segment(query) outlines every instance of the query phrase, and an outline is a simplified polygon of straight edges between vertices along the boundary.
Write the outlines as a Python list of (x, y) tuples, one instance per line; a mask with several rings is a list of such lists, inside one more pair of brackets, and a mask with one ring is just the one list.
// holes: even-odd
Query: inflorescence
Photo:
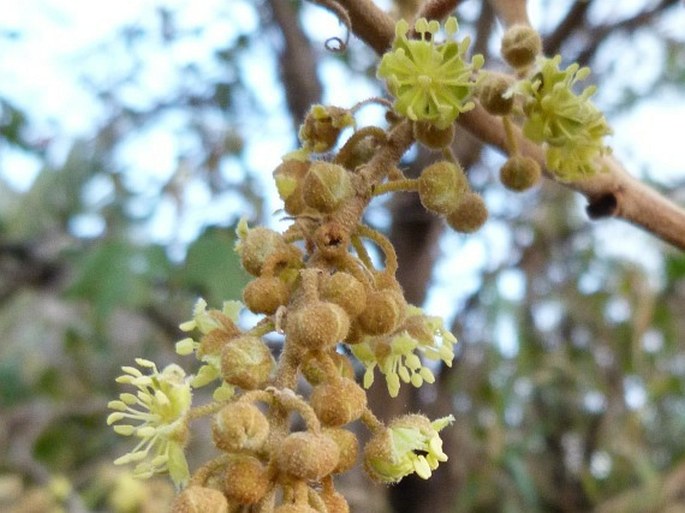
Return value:
[[(180, 491), (172, 513), (251, 511), (285, 513), (345, 513), (350, 510), (344, 497), (335, 489), (334, 476), (351, 470), (361, 453), (365, 470), (375, 480), (391, 484), (414, 472), (425, 480), (446, 458), (439, 433), (454, 420), (451, 415), (432, 421), (422, 415), (409, 413), (383, 424), (371, 411), (365, 391), (382, 375), (390, 397), (398, 396), (402, 384), (418, 387), (435, 382), (435, 369), (453, 364), (455, 338), (438, 319), (407, 303), (396, 277), (397, 257), (389, 239), (362, 223), (362, 215), (373, 197), (396, 191), (416, 192), (425, 209), (441, 217), (457, 232), (471, 233), (486, 223), (487, 211), (482, 197), (471, 189), (467, 175), (450, 150), (456, 118), (478, 99), (489, 112), (502, 117), (509, 139), (510, 157), (499, 174), (505, 186), (523, 191), (540, 179), (539, 163), (519, 153), (511, 134), (514, 121), (521, 116), (524, 135), (546, 145), (548, 170), (567, 180), (594, 172), (594, 158), (606, 151), (600, 139), (609, 131), (603, 117), (588, 101), (592, 88), (576, 96), (570, 88), (588, 73), (574, 65), (560, 71), (559, 60), (540, 57), (539, 36), (528, 27), (514, 27), (505, 35), (502, 54), (517, 71), (519, 78), (478, 71), (483, 63), (479, 55), (466, 62), (469, 40), (456, 42), (457, 20), (450, 17), (443, 26), (448, 40), (436, 43), (439, 22), (420, 19), (413, 26), (420, 39), (409, 39), (409, 24), (398, 21), (393, 48), (382, 57), (378, 70), (395, 99), (391, 127), (356, 127), (354, 114), (363, 103), (351, 109), (313, 105), (299, 132), (302, 148), (285, 156), (272, 175), (291, 224), (283, 233), (239, 222), (237, 250), (244, 268), (253, 278), (243, 290), (242, 301), (226, 301), (219, 311), (199, 298), (190, 319), (179, 327), (188, 335), (175, 345), (178, 355), (193, 355), (200, 363), (196, 374), (189, 375), (175, 363), (159, 371), (153, 362), (137, 358), (138, 367), (126, 367), (118, 382), (136, 388), (108, 404), (114, 411), (107, 419), (117, 433), (140, 440), (133, 450), (114, 463), (135, 463), (134, 474), (142, 478), (167, 471)], [(211, 416), (212, 439), (218, 455), (191, 473), (184, 455), (193, 420)], [(444, 157), (426, 167), (417, 179), (406, 178), (399, 168), (399, 159), (416, 140)], [(213, 402), (192, 407), (193, 390), (211, 386)], [(361, 450), (352, 423), (362, 423), (370, 432), (369, 440)], [(244, 309), (262, 317), (250, 328), (240, 327), (239, 314)], [(275, 335), (284, 337), (277, 359), (264, 337)], [(369, 244), (380, 250), (383, 266), (375, 265), (368, 251)], [(340, 147), (340, 134), (347, 128), (355, 130)], [(312, 389), (306, 396), (298, 392), (301, 379)], [(360, 385), (356, 381), (355, 363), (363, 369)]]

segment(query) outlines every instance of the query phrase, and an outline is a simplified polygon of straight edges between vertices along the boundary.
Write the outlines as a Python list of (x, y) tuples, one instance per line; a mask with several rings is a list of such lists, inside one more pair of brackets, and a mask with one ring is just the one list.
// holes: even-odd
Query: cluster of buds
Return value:
[[(590, 93), (575, 97), (567, 89), (582, 73), (574, 68), (559, 72), (556, 61), (535, 60), (540, 51), (539, 36), (526, 27), (514, 27), (504, 36), (503, 55), (523, 79), (491, 74), (475, 78), (483, 58), (463, 61), (470, 41), (455, 42), (456, 20), (450, 17), (444, 26), (448, 41), (436, 43), (439, 23), (419, 18), (414, 27), (421, 39), (409, 39), (407, 22), (398, 21), (394, 46), (382, 59), (378, 71), (395, 97), (388, 130), (373, 126), (356, 129), (338, 149), (341, 132), (355, 125), (355, 109), (317, 105), (311, 108), (299, 132), (302, 148), (285, 156), (272, 174), (290, 224), (283, 232), (239, 222), (237, 251), (243, 267), (253, 278), (243, 290), (242, 301), (226, 301), (221, 309), (212, 309), (201, 299), (196, 303), (192, 319), (179, 327), (189, 335), (175, 346), (180, 355), (194, 355), (201, 365), (191, 376), (174, 363), (159, 371), (153, 362), (137, 359), (139, 368), (125, 367), (119, 382), (138, 388), (136, 394), (124, 393), (109, 405), (114, 411), (108, 419), (117, 433), (139, 438), (138, 446), (115, 463), (136, 463), (134, 473), (142, 478), (167, 471), (180, 491), (172, 513), (231, 512), (294, 513), (347, 513), (350, 507), (335, 487), (335, 477), (352, 469), (360, 458), (370, 478), (391, 484), (412, 473), (426, 479), (446, 458), (439, 432), (452, 422), (452, 415), (432, 421), (422, 415), (405, 415), (384, 424), (370, 410), (366, 392), (380, 373), (391, 397), (397, 396), (403, 384), (418, 387), (435, 382), (434, 370), (452, 364), (455, 338), (440, 321), (407, 302), (396, 278), (397, 256), (388, 238), (362, 223), (363, 214), (373, 197), (396, 191), (415, 191), (426, 210), (443, 217), (455, 231), (471, 233), (484, 224), (488, 212), (481, 197), (471, 190), (465, 173), (450, 150), (456, 116), (474, 106), (470, 98), (476, 89), (486, 110), (503, 117), (511, 147), (510, 158), (501, 170), (502, 181), (513, 190), (525, 190), (541, 176), (537, 163), (519, 154), (512, 137), (512, 113), (517, 107), (516, 93), (523, 96), (524, 132), (549, 144), (548, 165), (564, 174), (574, 174), (558, 161), (577, 149), (573, 172), (584, 167), (591, 153), (601, 150), (596, 138), (606, 132), (592, 109), (584, 101)], [(192, 420), (211, 416), (212, 439), (218, 455), (191, 473), (184, 454)], [(442, 152), (443, 159), (426, 167), (417, 179), (406, 178), (398, 166), (401, 157), (414, 141)], [(213, 386), (212, 403), (192, 407), (193, 389)], [(241, 328), (238, 317), (243, 308), (261, 317), (252, 327)], [(351, 424), (363, 424), (371, 434), (362, 450)], [(277, 359), (264, 337), (276, 335), (283, 339)], [(375, 264), (368, 250), (370, 245), (377, 249), (383, 264)], [(309, 383), (308, 394), (297, 393), (302, 380)], [(585, 131), (590, 135), (570, 141), (567, 136)], [(355, 378), (355, 366), (364, 368), (360, 384)], [(549, 110), (561, 101), (562, 111)]]
[[(394, 132), (368, 126), (353, 133), (335, 155), (330, 155), (342, 130), (353, 125), (353, 110), (318, 105), (312, 108), (300, 131), (302, 149), (285, 156), (273, 175), (291, 225), (282, 233), (263, 227), (250, 228), (244, 220), (238, 224), (236, 251), (252, 279), (244, 288), (241, 301), (226, 301), (221, 309), (211, 309), (202, 298), (196, 303), (192, 319), (179, 325), (188, 336), (176, 343), (177, 354), (196, 356), (200, 368), (190, 376), (174, 363), (161, 371), (150, 361), (138, 359), (143, 370), (126, 366), (120, 382), (137, 387), (138, 394), (124, 393), (109, 405), (115, 411), (108, 418), (117, 433), (142, 439), (133, 451), (115, 462), (136, 464), (135, 474), (142, 478), (168, 471), (180, 492), (174, 504), (173, 513), (254, 511), (284, 513), (346, 513), (350, 507), (335, 487), (335, 476), (349, 471), (361, 460), (371, 479), (393, 484), (412, 472), (425, 479), (447, 458), (438, 432), (452, 421), (452, 416), (432, 421), (422, 415), (405, 415), (385, 424), (369, 408), (366, 389), (372, 385), (376, 372), (383, 376), (390, 396), (397, 396), (402, 383), (416, 387), (435, 381), (434, 370), (440, 365), (452, 365), (454, 337), (438, 319), (407, 303), (395, 275), (398, 267), (394, 249), (386, 237), (362, 223), (362, 214), (373, 197), (408, 183), (432, 211), (448, 217), (469, 193), (465, 177), (456, 164), (439, 164), (437, 173), (428, 169), (420, 180), (407, 180), (397, 167), (398, 152), (386, 152)], [(191, 473), (184, 454), (192, 420), (211, 417), (211, 435), (218, 456)], [(191, 407), (193, 390), (212, 386), (212, 403)], [(252, 327), (242, 328), (238, 318), (243, 308), (261, 317)], [(371, 432), (367, 445), (360, 449), (354, 423), (363, 425)], [(280, 353), (276, 359), (265, 337), (283, 336)], [(375, 245), (383, 256), (384, 266), (374, 265), (367, 245)], [(355, 378), (354, 363), (366, 369), (359, 384)], [(308, 394), (297, 393), (301, 381), (309, 382)], [(411, 142), (412, 127), (406, 122), (407, 145)]]

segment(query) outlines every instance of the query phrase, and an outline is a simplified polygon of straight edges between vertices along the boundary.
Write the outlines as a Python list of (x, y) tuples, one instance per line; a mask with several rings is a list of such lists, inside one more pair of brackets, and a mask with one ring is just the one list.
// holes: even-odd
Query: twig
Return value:
[[(620, 162), (612, 157), (604, 157), (600, 163), (606, 170), (588, 179), (571, 183), (559, 182), (564, 186), (578, 191), (589, 200), (588, 212), (592, 219), (611, 216), (623, 219), (639, 226), (681, 249), (685, 250), (685, 210), (628, 174)], [(340, 4), (348, 11), (354, 32), (380, 55), (391, 45), (394, 34), (392, 18), (368, 0), (340, 0)], [(478, 104), (475, 109), (460, 116), (456, 122), (485, 143), (504, 149), (506, 137), (502, 124), (494, 117), (489, 114)], [(535, 159), (544, 167), (545, 160), (542, 148), (524, 137), (518, 129), (514, 129), (515, 135), (522, 153)], [(675, 0), (664, 0), (662, 6)], [(548, 171), (545, 176), (555, 179)]]

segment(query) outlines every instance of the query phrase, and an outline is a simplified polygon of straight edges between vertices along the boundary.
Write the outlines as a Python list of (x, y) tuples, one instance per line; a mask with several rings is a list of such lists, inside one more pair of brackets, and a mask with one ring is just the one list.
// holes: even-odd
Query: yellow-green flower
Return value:
[(368, 337), (362, 342), (351, 347), (353, 354), (366, 368), (363, 380), (364, 387), (369, 388), (374, 380), (374, 371), (376, 366), (385, 377), (389, 395), (394, 398), (398, 395), (401, 382), (409, 383), (418, 388), (425, 382), (433, 383), (435, 379), (431, 370), (423, 364), (416, 352), (422, 353), (425, 358), (436, 361), (441, 360), (450, 367), (454, 356), (452, 347), (457, 339), (444, 327), (441, 318), (425, 316), (418, 307), (408, 306), (408, 317), (402, 326), (394, 335), (382, 337)]
[(450, 415), (431, 422), (428, 418), (422, 415), (413, 414), (400, 417), (391, 422), (388, 428), (374, 435), (368, 443), (364, 451), (364, 460), (365, 468), (372, 478), (382, 482), (391, 483), (397, 482), (407, 475), (415, 472), (421, 478), (428, 479), (441, 462), (447, 461), (448, 457), (442, 450), (443, 443), (438, 433), (445, 427), (454, 421), (454, 417)]
[(154, 363), (138, 357), (135, 362), (141, 367), (149, 370), (148, 374), (143, 374), (139, 368), (127, 366), (121, 368), (125, 373), (117, 378), (116, 382), (131, 385), (137, 388), (137, 393), (120, 393), (119, 400), (111, 401), (107, 406), (115, 411), (109, 415), (107, 420), (108, 426), (122, 421), (133, 422), (129, 424), (117, 424), (113, 428), (116, 433), (126, 436), (134, 436), (141, 440), (132, 451), (114, 461), (115, 464), (137, 463), (134, 469), (134, 477), (148, 478), (157, 473), (168, 472), (178, 488), (184, 486), (189, 478), (189, 472), (184, 453), (184, 447), (188, 437), (187, 417), (191, 406), (191, 386), (182, 368), (174, 364), (168, 365), (160, 373)]
[(573, 85), (586, 78), (590, 72), (588, 67), (579, 68), (578, 64), (572, 64), (562, 71), (559, 67), (561, 56), (550, 58), (538, 58), (537, 70), (530, 79), (524, 80), (515, 87), (516, 91), (524, 95), (524, 111), (526, 118), (523, 127), (524, 135), (537, 143), (546, 143), (546, 166), (561, 179), (569, 181), (576, 180), (595, 173), (594, 159), (609, 151), (603, 142), (603, 137), (612, 133), (602, 113), (591, 103), (590, 98), (596, 91), (595, 85), (585, 88), (579, 96), (573, 92)]
[[(190, 384), (195, 388), (201, 388), (221, 377), (221, 350), (226, 341), (238, 335), (239, 331), (236, 326), (238, 315), (243, 306), (239, 301), (225, 301), (221, 311), (215, 310), (207, 310), (207, 302), (201, 298), (195, 304), (192, 320), (184, 322), (179, 326), (182, 331), (189, 332), (197, 330), (201, 333), (200, 339), (196, 340), (191, 337), (184, 338), (176, 344), (176, 352), (181, 355), (195, 354), (198, 359), (204, 363), (192, 379)], [(235, 389), (226, 383), (222, 383), (215, 391), (213, 396), (215, 400), (225, 400), (231, 398)]]
[[(415, 31), (421, 35), (421, 40), (408, 39), (409, 24), (404, 20), (397, 21), (392, 49), (384, 55), (379, 65), (377, 73), (378, 77), (385, 79), (390, 92), (396, 99), (394, 105), (396, 111), (414, 121), (427, 121), (442, 129), (450, 125), (460, 114), (473, 108), (475, 103), (469, 101), (475, 85), (471, 75), (483, 65), (483, 56), (475, 55), (470, 63), (465, 62), (464, 57), (471, 41), (468, 37), (459, 42), (449, 39), (442, 43), (435, 43), (435, 36), (441, 27), (435, 19), (429, 22), (423, 17), (415, 22)], [(458, 30), (457, 18), (449, 17), (444, 26), (445, 32), (450, 39)]]

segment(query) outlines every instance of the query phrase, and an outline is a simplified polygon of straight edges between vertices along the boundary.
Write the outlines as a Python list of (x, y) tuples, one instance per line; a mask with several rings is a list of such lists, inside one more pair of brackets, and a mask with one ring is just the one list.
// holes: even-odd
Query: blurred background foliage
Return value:
[[(142, 513), (166, 511), (173, 491), (165, 479), (138, 483), (110, 462), (128, 447), (105, 426), (106, 402), (118, 393), (113, 379), (138, 355), (163, 364), (177, 360), (172, 348), (197, 296), (218, 307), (224, 299), (238, 299), (247, 279), (233, 251), (238, 218), (279, 226), (270, 172), (295, 142), (294, 131), (311, 102), (324, 101), (346, 106), (381, 91), (373, 80), (375, 57), (354, 38), (345, 54), (326, 53), (323, 42), (344, 30), (329, 13), (310, 5), (284, 0), (233, 0), (217, 5), (210, 19), (196, 22), (185, 4), (160, 2), (147, 16), (123, 27), (83, 55), (83, 68), (68, 70), (84, 84), (84, 104), (97, 105), (88, 131), (76, 135), (61, 131), (60, 119), (44, 119), (31, 108), (32, 98), (0, 93), (0, 512), (51, 511)], [(506, 191), (494, 180), (502, 158), (460, 133), (454, 147), (490, 207), (491, 218), (483, 232), (467, 237), (444, 233), (443, 226), (405, 195), (372, 207), (368, 220), (391, 236), (399, 252), (401, 281), (410, 300), (449, 317), (460, 342), (454, 367), (441, 370), (437, 384), (387, 402), (382, 385), (371, 392), (377, 409), (385, 418), (409, 409), (438, 417), (452, 412), (458, 420), (444, 435), (449, 461), (427, 482), (409, 478), (392, 488), (368, 485), (356, 472), (346, 478), (345, 488), (354, 512), (516, 512), (683, 513), (685, 505), (685, 256), (628, 226), (610, 221), (590, 225), (576, 196), (552, 183), (520, 196)], [(685, 20), (680, 1), (634, 1), (620, 8), (612, 2), (529, 1), (547, 51), (591, 66), (600, 90), (597, 100), (611, 118), (620, 118), (649, 102), (685, 102), (685, 37), (672, 29), (673, 20)], [(470, 0), (459, 6), (460, 25), (493, 68), (502, 68), (496, 52), (501, 31), (487, 2)], [(685, 175), (664, 177), (648, 161), (634, 171), (673, 198), (685, 198)], [(32, 31), (0, 26), (0, 41), (8, 52)], [(417, 172), (432, 156), (413, 150), (405, 162), (408, 173)], [(201, 460), (210, 443), (198, 433), (191, 444), (191, 459)], [(34, 177), (16, 186), (17, 162), (32, 162)], [(410, 12), (416, 2), (397, 0), (389, 9)], [(104, 74), (87, 64), (115, 62)], [(681, 148), (672, 147), (672, 157), (682, 163)]]

